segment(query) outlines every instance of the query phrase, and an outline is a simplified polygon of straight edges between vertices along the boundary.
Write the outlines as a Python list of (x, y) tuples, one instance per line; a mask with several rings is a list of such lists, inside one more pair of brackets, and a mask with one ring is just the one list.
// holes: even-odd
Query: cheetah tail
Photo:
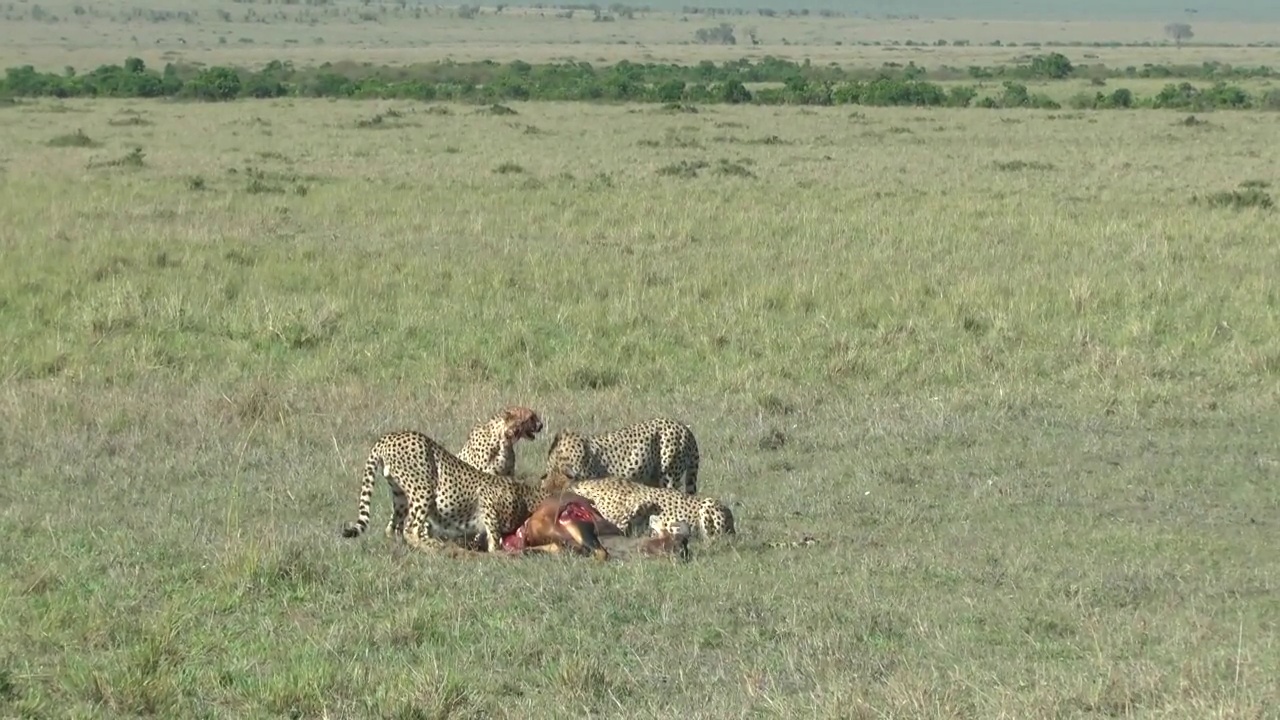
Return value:
[(371, 453), (365, 465), (358, 501), (357, 518), (354, 522), (349, 523), (343, 528), (342, 535), (347, 538), (355, 538), (362, 534), (367, 528), (370, 520), (371, 498), (378, 473), (383, 464), (383, 460), (376, 451)]
[(780, 541), (772, 541), (764, 543), (764, 547), (771, 549), (787, 549), (808, 548), (813, 546), (818, 543), (818, 539), (810, 535), (805, 534), (800, 540)]

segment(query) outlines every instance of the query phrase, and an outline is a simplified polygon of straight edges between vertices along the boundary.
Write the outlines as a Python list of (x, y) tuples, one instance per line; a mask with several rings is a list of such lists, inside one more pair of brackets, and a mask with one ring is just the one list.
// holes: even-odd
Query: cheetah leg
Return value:
[(686, 493), (692, 495), (697, 494), (697, 480), (700, 468), (700, 454), (697, 442), (691, 434), (688, 438), (686, 449), (687, 454), (683, 470), (683, 477), (684, 489)]
[(407, 512), (408, 517), (403, 530), (404, 539), (409, 546), (415, 549), (430, 552), (444, 549), (445, 543), (438, 539), (429, 537), (425, 535), (427, 510), (425, 504), (414, 504), (410, 503)]
[(482, 501), (479, 510), (481, 524), (486, 538), (487, 552), (496, 553), (502, 550), (501, 542), (502, 534), (500, 530), (499, 516), (492, 506)]
[(407, 525), (404, 537), (407, 544), (414, 549), (426, 552), (432, 552), (446, 549), (446, 543), (436, 538), (432, 538), (424, 535), (417, 531), (410, 529), (411, 525)]
[(697, 495), (697, 479), (698, 469), (696, 465), (685, 467), (681, 475), (681, 483), (683, 491), (689, 495)]
[(404, 491), (398, 488), (392, 488), (393, 516), (388, 522), (385, 529), (385, 534), (388, 538), (394, 535), (404, 535), (406, 519), (408, 512), (408, 501)]

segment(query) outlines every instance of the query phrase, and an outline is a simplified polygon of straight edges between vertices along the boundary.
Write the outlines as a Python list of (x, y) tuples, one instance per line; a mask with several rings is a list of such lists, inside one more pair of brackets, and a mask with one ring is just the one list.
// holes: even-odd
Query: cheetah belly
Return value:
[(475, 517), (459, 521), (445, 521), (441, 518), (433, 517), (429, 521), (433, 535), (442, 539), (458, 540), (463, 539), (468, 540), (483, 532), (483, 527)]

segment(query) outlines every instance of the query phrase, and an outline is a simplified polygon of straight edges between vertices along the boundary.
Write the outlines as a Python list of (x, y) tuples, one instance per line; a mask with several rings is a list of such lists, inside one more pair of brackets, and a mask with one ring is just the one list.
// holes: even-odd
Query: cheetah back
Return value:
[(548, 449), (547, 472), (559, 471), (576, 478), (591, 479), (613, 476), (655, 487), (676, 488), (689, 495), (696, 494), (700, 456), (695, 436), (687, 425), (669, 418), (654, 418), (619, 429), (592, 435), (567, 432), (557, 433)]

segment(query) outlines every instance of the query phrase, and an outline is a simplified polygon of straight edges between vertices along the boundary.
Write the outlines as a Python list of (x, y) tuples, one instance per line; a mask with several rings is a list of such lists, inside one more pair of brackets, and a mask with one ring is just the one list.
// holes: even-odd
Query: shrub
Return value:
[(190, 97), (201, 100), (214, 101), (228, 101), (236, 98), (241, 89), (242, 85), (240, 77), (234, 70), (224, 67), (212, 67), (203, 71), (193, 80), (185, 85), (184, 89)]
[[(1237, 68), (1221, 63), (1112, 69), (1100, 65), (1076, 66), (1063, 54), (1048, 52), (1017, 66), (969, 67), (966, 74), (978, 80), (999, 79), (1003, 85), (999, 95), (979, 100), (974, 87), (944, 88), (926, 78), (955, 79), (966, 71), (945, 65), (932, 71), (912, 63), (886, 63), (875, 69), (817, 65), (768, 56), (756, 60), (704, 61), (691, 65), (622, 62), (600, 68), (585, 62), (511, 63), (437, 61), (396, 68), (329, 64), (299, 69), (286, 62), (272, 61), (260, 70), (168, 64), (159, 73), (132, 56), (121, 65), (103, 65), (86, 74), (39, 72), (29, 65), (8, 68), (0, 84), (0, 97), (168, 97), (220, 101), (236, 98), (308, 97), (438, 100), (486, 105), (509, 100), (607, 100), (669, 103), (856, 104), (895, 106), (954, 106), (1056, 108), (1059, 104), (1046, 95), (1029, 92), (1023, 81), (1030, 78), (1057, 80), (1069, 77), (1184, 77), (1211, 80), (1212, 86), (1200, 89), (1189, 82), (1170, 83), (1156, 97), (1138, 98), (1125, 88), (1106, 94), (1078, 94), (1069, 101), (1074, 108), (1156, 107), (1191, 110), (1265, 108), (1280, 110), (1280, 89), (1254, 97), (1228, 79), (1277, 76), (1271, 68)], [(734, 28), (724, 23), (699, 31), (702, 41), (730, 44)], [(746, 83), (779, 83), (782, 87), (748, 91)]]
[(732, 26), (726, 23), (720, 23), (717, 27), (711, 28), (701, 28), (695, 32), (695, 39), (698, 43), (705, 44), (713, 44), (736, 45), (736, 39)]
[(50, 147), (77, 147), (82, 148), (99, 146), (101, 144), (84, 134), (83, 130), (79, 129), (73, 133), (56, 136), (47, 141), (46, 145)]
[(1212, 207), (1225, 207), (1237, 210), (1251, 208), (1271, 209), (1274, 204), (1273, 199), (1268, 193), (1257, 187), (1248, 187), (1241, 189), (1214, 193), (1204, 197), (1203, 202)]

